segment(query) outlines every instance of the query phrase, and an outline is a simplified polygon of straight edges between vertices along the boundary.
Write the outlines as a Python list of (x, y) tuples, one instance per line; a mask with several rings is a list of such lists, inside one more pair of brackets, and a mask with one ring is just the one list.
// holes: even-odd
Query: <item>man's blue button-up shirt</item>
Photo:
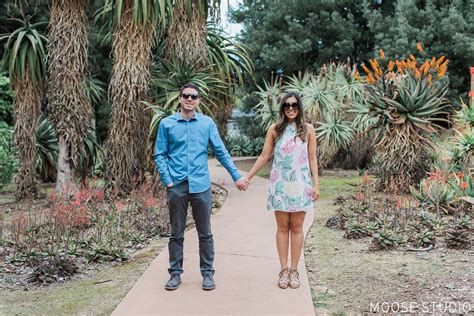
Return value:
[(188, 180), (190, 193), (198, 193), (206, 191), (210, 188), (210, 178), (208, 168), (208, 145), (210, 144), (218, 161), (225, 167), (230, 174), (233, 180), (237, 181), (241, 176), (233, 163), (229, 154), (220, 137), (215, 123), (210, 117), (196, 112), (195, 116), (189, 120), (184, 120), (179, 112), (163, 119), (160, 123), (154, 151), (154, 160), (161, 178), (162, 183), (166, 186), (171, 183), (175, 185), (183, 181)]

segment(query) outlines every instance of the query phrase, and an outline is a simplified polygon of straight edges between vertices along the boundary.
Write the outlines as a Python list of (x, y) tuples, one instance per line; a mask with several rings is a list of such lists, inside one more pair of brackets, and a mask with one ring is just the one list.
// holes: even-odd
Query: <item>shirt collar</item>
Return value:
[[(179, 121), (186, 121), (185, 119), (181, 117), (181, 115), (180, 110), (178, 110), (175, 115), (175, 116), (178, 122)], [(189, 119), (189, 121), (193, 120), (197, 120), (199, 117), (199, 113), (195, 112), (193, 117)]]

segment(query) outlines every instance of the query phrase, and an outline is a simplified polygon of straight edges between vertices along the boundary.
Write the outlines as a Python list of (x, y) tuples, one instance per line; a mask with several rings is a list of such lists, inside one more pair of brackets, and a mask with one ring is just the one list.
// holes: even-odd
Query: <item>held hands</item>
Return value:
[(315, 200), (319, 199), (320, 195), (319, 187), (318, 186), (314, 186), (313, 188), (312, 195), (312, 201), (317, 201)]
[(246, 191), (248, 187), (250, 182), (247, 178), (243, 177), (240, 178), (240, 179), (235, 182), (237, 188), (241, 191)]

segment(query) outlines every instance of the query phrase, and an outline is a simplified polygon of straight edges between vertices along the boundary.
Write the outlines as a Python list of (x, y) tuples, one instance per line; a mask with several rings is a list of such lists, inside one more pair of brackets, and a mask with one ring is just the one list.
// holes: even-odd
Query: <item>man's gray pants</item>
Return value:
[(171, 228), (171, 234), (168, 246), (169, 250), (169, 261), (170, 267), (168, 270), (171, 275), (180, 275), (183, 271), (183, 248), (184, 236), (186, 225), (187, 212), (189, 203), (191, 204), (192, 212), (196, 227), (199, 239), (200, 268), (202, 276), (207, 275), (213, 275), (215, 271), (213, 268), (214, 254), (214, 244), (210, 221), (211, 215), (212, 196), (210, 187), (207, 191), (199, 193), (189, 193), (189, 185), (187, 180), (167, 189), (167, 194)]

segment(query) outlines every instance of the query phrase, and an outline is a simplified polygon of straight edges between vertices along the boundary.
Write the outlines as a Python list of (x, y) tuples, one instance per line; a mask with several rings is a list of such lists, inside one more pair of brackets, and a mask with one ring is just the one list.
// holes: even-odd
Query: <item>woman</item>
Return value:
[[(267, 209), (274, 211), (277, 224), (276, 241), (281, 267), (278, 284), (281, 289), (289, 287), (297, 289), (300, 285), (297, 267), (303, 245), (303, 223), (306, 211), (313, 209), (313, 201), (317, 200), (320, 194), (319, 190), (318, 171), (316, 153), (316, 139), (314, 127), (310, 124), (305, 123), (301, 98), (297, 93), (291, 92), (285, 95), (281, 102), (279, 113), (279, 121), (271, 126), (267, 133), (264, 146), (261, 154), (246, 177), (249, 182), (255, 175), (267, 162), (273, 153), (274, 157), (270, 180)], [(290, 269), (288, 269), (288, 256), (290, 240), (291, 234), (291, 262)]]

